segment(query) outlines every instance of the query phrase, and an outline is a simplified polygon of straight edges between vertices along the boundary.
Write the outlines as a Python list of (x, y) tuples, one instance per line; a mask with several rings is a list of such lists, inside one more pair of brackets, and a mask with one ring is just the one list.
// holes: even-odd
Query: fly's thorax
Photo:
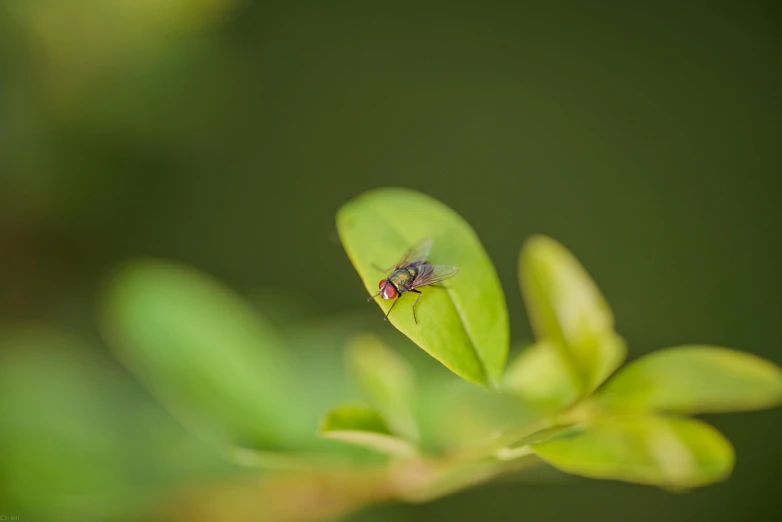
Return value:
[(413, 281), (418, 272), (416, 267), (412, 266), (408, 266), (399, 269), (395, 271), (388, 277), (388, 281), (394, 284), (400, 293), (406, 292), (409, 286)]

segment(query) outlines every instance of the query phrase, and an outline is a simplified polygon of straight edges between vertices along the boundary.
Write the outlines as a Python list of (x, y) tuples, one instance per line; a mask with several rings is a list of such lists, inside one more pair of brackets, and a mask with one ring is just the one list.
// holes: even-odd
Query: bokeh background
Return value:
[[(531, 337), (518, 288), (515, 266), (521, 242), (535, 232), (549, 234), (569, 247), (593, 275), (611, 303), (632, 358), (669, 345), (700, 342), (734, 347), (782, 363), (779, 329), (782, 253), (780, 247), (782, 151), (782, 6), (779, 2), (641, 3), (492, 2), (307, 4), (235, 0), (2, 0), (0, 14), (0, 349), (6, 350), (0, 383), (7, 415), (29, 407), (25, 422), (40, 429), (42, 446), (13, 440), (6, 416), (0, 470), (0, 512), (27, 520), (102, 519), (144, 511), (144, 499), (164, 497), (167, 486), (232, 472), (197, 442), (181, 443), (184, 431), (110, 355), (95, 326), (95, 295), (103, 277), (116, 263), (138, 256), (168, 257), (211, 273), (252, 301), (291, 336), (317, 325), (354, 324), (390, 331), (366, 296), (335, 235), (334, 214), (341, 204), (366, 189), (392, 185), (420, 190), (449, 204), (473, 225), (495, 263), (507, 296), (514, 341)], [(736, 446), (738, 464), (730, 481), (681, 496), (641, 486), (577, 479), (552, 483), (494, 483), (422, 506), (384, 505), (352, 516), (354, 521), (628, 520), (781, 520), (782, 410), (708, 417)], [(67, 485), (75, 470), (105, 495), (53, 500), (41, 478)], [(90, 447), (92, 461), (56, 445), (65, 432), (69, 447)], [(342, 346), (307, 342), (308, 349), (338, 352)], [(48, 399), (58, 393), (69, 399), (64, 409)], [(69, 364), (51, 364), (65, 353)]]

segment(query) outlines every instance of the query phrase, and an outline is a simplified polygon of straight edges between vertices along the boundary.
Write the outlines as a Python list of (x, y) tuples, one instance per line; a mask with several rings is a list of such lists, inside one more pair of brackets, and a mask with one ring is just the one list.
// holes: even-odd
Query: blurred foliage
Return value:
[[(429, 378), (375, 336), (345, 328), (339, 342), (346, 349), (345, 369), (367, 406), (344, 403), (325, 412), (316, 433), (312, 428), (308, 374), (326, 367), (298, 367), (284, 336), (239, 297), (206, 274), (172, 262), (140, 260), (124, 264), (106, 279), (98, 305), (100, 329), (116, 354), (171, 414), (201, 438), (204, 449), (194, 456), (207, 462), (210, 447), (230, 473), (221, 481), (212, 468), (199, 473), (201, 485), (184, 487), (165, 467), (133, 461), (134, 451), (122, 443), (128, 434), (111, 419), (119, 410), (126, 414), (134, 408), (113, 402), (126, 398), (109, 373), (89, 373), (94, 364), (59, 335), (12, 333), (2, 340), (6, 387), (0, 409), (12, 429), (3, 431), (2, 449), (8, 456), (5, 478), (11, 507), (45, 514), (78, 513), (117, 519), (144, 510), (128, 507), (139, 499), (134, 470), (148, 466), (144, 483), (169, 503), (147, 506), (176, 520), (199, 520), (224, 503), (233, 520), (321, 520), (385, 500), (424, 502), (547, 462), (562, 471), (595, 478), (614, 479), (681, 490), (725, 480), (733, 470), (733, 447), (717, 430), (700, 421), (656, 414), (767, 408), (782, 405), (782, 370), (761, 358), (714, 347), (676, 347), (646, 357), (621, 370), (593, 395), (625, 352), (618, 350), (608, 307), (584, 269), (566, 249), (550, 238), (536, 237), (522, 248), (520, 272), (532, 319), (539, 324), (537, 342), (514, 360), (499, 390), (470, 386), (454, 395), (445, 381)], [(505, 300), (500, 292), (484, 294), (470, 286), (491, 281), (495, 271), (478, 241), (464, 243), (474, 233), (428, 196), (392, 189), (360, 197), (368, 207), (410, 200), (421, 210), (410, 215), (427, 223), (429, 205), (441, 214), (438, 230), (454, 230), (450, 235), (440, 235), (433, 257), (455, 252), (467, 263), (458, 276), (466, 281), (448, 286), (449, 303), (427, 307), (420, 323), (393, 323), (427, 352), (468, 382), (477, 375), (464, 370), (484, 350), (506, 351), (504, 344), (480, 343), (458, 348), (463, 339), (504, 339), (507, 319), (487, 321), (484, 315)], [(370, 253), (378, 242), (372, 234), (351, 236), (353, 250)], [(159, 426), (122, 418), (136, 430), (162, 437)], [(133, 444), (148, 456), (161, 442), (142, 439)], [(369, 219), (340, 215), (342, 230)], [(437, 321), (465, 330), (454, 338)], [(46, 431), (50, 424), (62, 426), (50, 444)], [(500, 330), (494, 334), (476, 335), (476, 325)], [(452, 350), (445, 360), (431, 344)], [(313, 350), (329, 336), (315, 335)], [(456, 324), (442, 314), (451, 314), (457, 302)], [(417, 380), (431, 384), (417, 391)]]
[(393, 456), (404, 457), (414, 457), (417, 453), (416, 448), (403, 439), (396, 437), (387, 426), (383, 417), (374, 410), (352, 406), (342, 406), (327, 413), (322, 422), (319, 432), (321, 436), (354, 444), (367, 447)]
[[(665, 520), (778, 520), (780, 412), (707, 418), (736, 444), (737, 464), (732, 481), (679, 497), (619, 483), (573, 480), (545, 465), (530, 451), (569, 472), (686, 488), (724, 478), (733, 464), (723, 439), (700, 421), (674, 416), (772, 407), (779, 402), (779, 368), (746, 353), (694, 342), (734, 346), (779, 362), (776, 321), (779, 314), (778, 171), (780, 12), (776, 2), (720, 2), (703, 5), (452, 4), (447, 8), (403, 3), (395, 6), (311, 5), (229, 0), (104, 1), (6, 0), (0, 14), (0, 512), (40, 520), (256, 520), (261, 509), (273, 520), (334, 516), (394, 496), (411, 501), (431, 500), (493, 479), (494, 486), (411, 507), (395, 504), (349, 516), (351, 520), (486, 520), (523, 516), (539, 519)], [(482, 239), (478, 257), (491, 255), (504, 290), (514, 348), (506, 371), (495, 370), (499, 394), (458, 379), (370, 312), (359, 312), (362, 286), (348, 269), (327, 215), (358, 191), (398, 184), (436, 195), (460, 212)], [(317, 435), (322, 416), (343, 403), (375, 411), (396, 439), (411, 441), (424, 462), (394, 459)], [(593, 271), (606, 297), (577, 269), (560, 288), (552, 268), (569, 269), (575, 259), (556, 244), (532, 254), (527, 270), (540, 286), (523, 288), (536, 340), (531, 341), (520, 294), (511, 290), (518, 243), (543, 231), (564, 241)], [(108, 282), (117, 299), (98, 313), (107, 340), (133, 374), (128, 374), (99, 338), (93, 315), (99, 278), (114, 264), (145, 255), (185, 262), (128, 263)], [(393, 262), (411, 238), (395, 243), (377, 232), (378, 263)], [(649, 354), (608, 377), (624, 356), (626, 338), (631, 359), (660, 346), (686, 345)], [(381, 209), (387, 224), (416, 222), (397, 208)], [(558, 310), (576, 321), (578, 336), (552, 319)], [(622, 337), (602, 337), (615, 324), (604, 298), (613, 303)], [(358, 266), (364, 286), (374, 290), (376, 272)], [(584, 301), (599, 304), (580, 315), (567, 312)], [(504, 342), (488, 351), (505, 359), (508, 326)], [(375, 364), (390, 368), (389, 376), (366, 370)]]
[(228, 443), (260, 449), (294, 448), (301, 444), (303, 425), (290, 413), (299, 411), (294, 402), (297, 396), (291, 388), (295, 383), (294, 370), (284, 356), (284, 350), (271, 327), (260, 320), (244, 303), (204, 276), (175, 265), (151, 261), (136, 263), (119, 270), (111, 279), (106, 290), (106, 302), (101, 305), (103, 330), (120, 357), (168, 406), (186, 421), (200, 425), (211, 422), (205, 430)]
[[(414, 416), (414, 409), (416, 393), (414, 371), (407, 361), (388, 348), (374, 336), (365, 335), (356, 337), (347, 349), (348, 363), (352, 368), (353, 376), (359, 383), (368, 401), (378, 410), (396, 433), (414, 441), (418, 439), (418, 429)], [(383, 372), (378, 372), (376, 368), (382, 368)]]
[(117, 367), (109, 361), (96, 358), (88, 343), (74, 335), (37, 324), (0, 330), (0, 415), (4, 422), (0, 435), (0, 450), (3, 456), (0, 468), (0, 504), (6, 510), (43, 520), (132, 520), (138, 517), (153, 517), (184, 484), (197, 482), (204, 476), (241, 475), (242, 470), (225, 459), (218, 449), (190, 435)]

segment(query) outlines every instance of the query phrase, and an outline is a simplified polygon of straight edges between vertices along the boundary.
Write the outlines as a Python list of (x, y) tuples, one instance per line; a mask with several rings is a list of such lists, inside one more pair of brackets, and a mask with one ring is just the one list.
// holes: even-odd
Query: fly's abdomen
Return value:
[(409, 286), (412, 282), (417, 274), (417, 268), (410, 266), (412, 267), (407, 267), (396, 270), (388, 279), (391, 283), (392, 282), (399, 292), (402, 293), (407, 291)]

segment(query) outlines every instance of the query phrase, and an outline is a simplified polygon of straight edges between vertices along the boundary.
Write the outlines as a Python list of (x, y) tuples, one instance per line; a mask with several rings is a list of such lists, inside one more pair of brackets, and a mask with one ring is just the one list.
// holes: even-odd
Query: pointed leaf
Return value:
[(278, 339), (272, 329), (255, 314), (245, 302), (211, 278), (185, 266), (161, 261), (138, 261), (121, 268), (108, 283), (101, 310), (103, 333), (119, 357), (180, 420), (200, 433), (222, 441), (253, 448), (278, 449), (292, 446), (300, 432), (287, 389), (293, 381)]
[(614, 332), (614, 321), (612, 313), (596, 285), (573, 255), (561, 245), (548, 237), (536, 236), (526, 242), (520, 255), (519, 274), (523, 293), (532, 325), (538, 339), (550, 342), (560, 350), (568, 364), (569, 371), (575, 379), (582, 394), (586, 395), (599, 386), (623, 361), (626, 351), (624, 343)]
[(700, 486), (726, 479), (730, 474), (735, 460), (731, 444), (714, 428), (702, 422), (692, 419), (649, 416), (632, 416), (607, 418), (573, 426), (559, 432), (548, 439), (531, 445), (534, 452), (548, 463), (565, 472), (601, 479), (612, 479), (659, 486), (675, 489)]
[[(412, 245), (425, 238), (432, 238), (433, 246), (427, 262), (457, 266), (458, 273), (438, 287), (425, 287), (416, 310), (419, 323), (415, 323), (411, 308), (417, 297), (415, 293), (402, 294), (389, 319), (394, 326), (456, 374), (471, 382), (493, 386), (498, 382), (506, 359), (509, 339), (508, 319), (504, 297), (494, 267), (474, 231), (457, 213), (440, 202), (417, 192), (401, 189), (379, 189), (362, 195), (343, 206), (337, 216), (338, 229), (344, 247), (370, 295), (377, 294), (379, 281), (388, 275), (374, 268), (394, 266)], [(376, 301), (385, 314), (394, 302), (377, 297)]]
[(381, 415), (393, 433), (411, 440), (418, 440), (418, 431), (413, 412), (413, 404), (415, 387), (413, 371), (408, 362), (373, 335), (365, 334), (354, 337), (348, 348), (348, 361), (353, 372), (369, 402)]
[(330, 411), (323, 420), (319, 432), (321, 436), (355, 445), (366, 447), (387, 454), (402, 457), (411, 457), (417, 455), (417, 450), (411, 443), (392, 434), (382, 418), (376, 411), (366, 408), (351, 406), (343, 406)]
[(645, 356), (629, 364), (614, 376), (593, 398), (600, 408), (615, 411), (636, 412), (649, 411), (685, 413), (722, 412), (769, 408), (782, 404), (782, 369), (770, 362), (753, 355), (725, 348), (695, 345), (664, 349)]

